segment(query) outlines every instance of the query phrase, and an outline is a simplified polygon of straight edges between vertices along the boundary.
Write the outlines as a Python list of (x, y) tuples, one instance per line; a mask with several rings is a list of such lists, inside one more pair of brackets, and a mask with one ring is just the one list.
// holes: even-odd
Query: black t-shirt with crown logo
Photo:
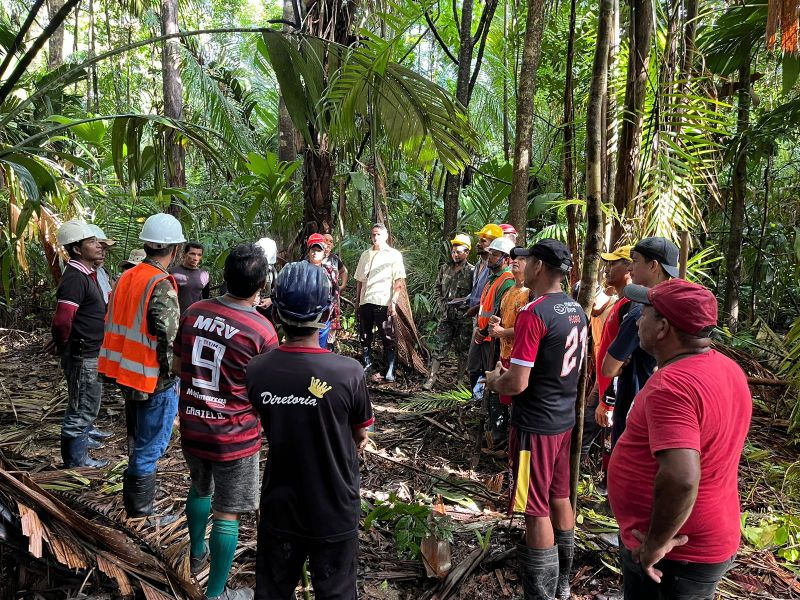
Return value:
[(359, 466), (352, 430), (370, 426), (374, 420), (363, 368), (356, 360), (318, 348), (283, 347), (272, 352), (253, 358), (247, 369), (247, 388), (250, 401), (259, 413), (269, 448), (267, 466), (263, 478), (261, 496), (261, 527), (270, 534), (300, 541), (340, 541), (356, 534), (360, 515)]

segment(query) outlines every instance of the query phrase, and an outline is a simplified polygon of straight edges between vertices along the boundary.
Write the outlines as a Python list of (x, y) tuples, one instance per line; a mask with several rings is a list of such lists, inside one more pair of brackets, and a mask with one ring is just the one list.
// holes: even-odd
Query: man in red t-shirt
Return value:
[(717, 584), (732, 562), (740, 542), (740, 508), (738, 494), (738, 466), (753, 407), (746, 377), (737, 363), (711, 349), (709, 336), (717, 321), (717, 304), (714, 296), (707, 288), (676, 278), (650, 288), (633, 285), (625, 287), (625, 297), (645, 305), (638, 325), (641, 348), (656, 358), (658, 368), (636, 397), (627, 420), (627, 425), (612, 454), (608, 479), (609, 500), (620, 529), (624, 593), (626, 600), (659, 598), (679, 600), (684, 598), (713, 599)]
[[(278, 338), (272, 324), (253, 307), (256, 295), (263, 286), (267, 275), (267, 263), (262, 248), (249, 242), (235, 247), (226, 259), (224, 273), (227, 293), (217, 298), (195, 302), (184, 312), (174, 347), (175, 358), (180, 367), (180, 395), (179, 412), (182, 449), (191, 475), (191, 485), (186, 504), (187, 525), (190, 536), (190, 569), (195, 576), (202, 570), (211, 555), (206, 597), (245, 600), (253, 597), (253, 590), (226, 588), (226, 582), (238, 541), (239, 515), (257, 510), (259, 502), (259, 452), (261, 444), (261, 432), (258, 413), (250, 403), (246, 388), (246, 369), (252, 358), (278, 346)], [(205, 533), (213, 494), (213, 516), (210, 538), (206, 545)]]

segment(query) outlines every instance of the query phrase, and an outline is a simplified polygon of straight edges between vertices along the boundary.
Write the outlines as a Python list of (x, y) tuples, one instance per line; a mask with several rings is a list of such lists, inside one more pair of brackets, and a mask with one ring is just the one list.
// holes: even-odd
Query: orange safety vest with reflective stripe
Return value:
[[(479, 330), (484, 330), (488, 328), (490, 318), (496, 314), (494, 309), (495, 299), (497, 292), (507, 280), (514, 278), (510, 271), (506, 271), (497, 277), (494, 282), (485, 286), (481, 294), (480, 307), (477, 322), (477, 326)], [(488, 335), (483, 341), (488, 341), (492, 339)]]
[(141, 263), (122, 274), (109, 301), (105, 323), (104, 338), (98, 359), (98, 372), (114, 380), (119, 384), (148, 394), (155, 391), (160, 373), (157, 351), (157, 338), (148, 331), (146, 314), (149, 302), (156, 285), (167, 278), (177, 292), (177, 284), (173, 277), (155, 266), (145, 263)]

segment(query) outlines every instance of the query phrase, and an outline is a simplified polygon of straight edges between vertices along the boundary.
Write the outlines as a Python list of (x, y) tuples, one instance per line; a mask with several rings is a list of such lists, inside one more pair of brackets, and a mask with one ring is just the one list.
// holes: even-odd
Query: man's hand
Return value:
[(498, 361), (494, 370), (486, 372), (486, 385), (490, 390), (494, 390), (494, 384), (502, 375), (508, 371), (508, 369), (504, 367), (500, 361)]
[(473, 340), (476, 344), (480, 344), (484, 342), (485, 334), (482, 334), (479, 328), (475, 327), (473, 333)]
[(678, 535), (672, 538), (662, 545), (658, 547), (652, 547), (648, 540), (647, 536), (633, 528), (632, 535), (641, 543), (640, 547), (632, 551), (634, 561), (640, 563), (644, 572), (652, 579), (659, 584), (664, 573), (658, 569), (654, 568), (654, 565), (664, 558), (673, 548), (686, 544), (688, 541), (688, 536), (684, 535)]
[(608, 410), (602, 403), (598, 405), (595, 411), (595, 420), (597, 424), (601, 427), (605, 428), (610, 427), (611, 424), (609, 418), (609, 417), (614, 411)]
[(56, 345), (55, 340), (51, 337), (45, 345), (43, 349), (45, 353), (50, 355), (54, 355), (54, 356), (58, 354), (58, 349)]
[(396, 311), (396, 307), (394, 303), (390, 302), (390, 303), (387, 307), (387, 315), (388, 317), (392, 317), (394, 316)]
[(501, 319), (495, 315), (490, 318), (490, 322), (488, 330), (489, 336), (495, 338), (500, 338), (504, 332), (504, 328), (500, 325)]

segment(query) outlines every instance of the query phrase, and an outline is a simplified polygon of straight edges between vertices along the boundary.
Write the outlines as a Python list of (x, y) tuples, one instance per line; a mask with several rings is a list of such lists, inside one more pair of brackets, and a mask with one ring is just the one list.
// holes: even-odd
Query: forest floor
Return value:
[[(0, 333), (0, 597), (119, 597), (120, 591), (151, 599), (175, 597), (199, 598), (207, 572), (201, 574), (198, 587), (188, 575), (188, 536), (182, 511), (190, 482), (176, 433), (160, 466), (156, 514), (179, 517), (169, 525), (125, 518), (120, 490), (126, 458), (124, 412), (121, 397), (107, 386), (98, 425), (115, 433), (104, 448), (93, 453), (112, 461), (107, 470), (60, 470), (59, 431), (67, 391), (56, 358), (42, 354), (44, 336), (7, 330)], [(462, 401), (421, 395), (418, 377), (400, 377), (395, 385), (370, 388), (377, 421), (370, 448), (362, 456), (362, 501), (365, 513), (375, 518), (369, 531), (361, 530), (358, 584), (361, 598), (392, 600), (443, 598), (476, 599), (522, 598), (514, 549), (523, 532), (521, 519), (510, 520), (504, 512), (507, 491), (505, 458), (482, 452), (477, 468), (472, 468), (478, 408)], [(764, 516), (777, 513), (796, 516), (800, 495), (797, 452), (789, 446), (785, 423), (771, 417), (774, 389), (754, 389), (757, 408), (740, 469), (741, 495), (750, 526), (757, 527)], [(598, 495), (591, 475), (584, 475), (580, 488), (576, 551), (572, 583), (573, 599), (620, 598), (620, 578), (615, 561), (616, 526), (604, 497)], [(722, 598), (800, 598), (799, 578), (770, 550), (743, 545), (735, 565), (719, 587)], [(452, 568), (445, 579), (427, 578), (421, 560), (398, 554), (398, 546), (411, 546), (427, 515), (414, 504), (437, 505), (450, 517)], [(256, 540), (254, 515), (244, 517), (231, 578), (233, 586), (253, 585)]]

